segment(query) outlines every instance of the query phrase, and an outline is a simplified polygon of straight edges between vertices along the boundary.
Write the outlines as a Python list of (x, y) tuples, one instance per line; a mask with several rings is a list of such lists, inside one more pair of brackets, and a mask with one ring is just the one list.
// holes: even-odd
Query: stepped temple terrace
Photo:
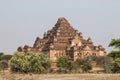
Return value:
[(77, 30), (75, 30), (65, 18), (59, 18), (57, 22), (54, 27), (50, 30), (49, 29), (46, 33), (45, 31), (43, 38), (41, 38), (37, 37), (33, 46), (31, 47), (27, 45), (26, 45), (23, 47), (18, 47), (17, 51), (18, 50), (20, 52), (24, 52), (31, 51), (43, 54), (44, 53), (48, 53), (50, 58), (53, 62), (57, 60), (60, 56), (68, 56), (75, 61), (79, 58), (83, 58), (87, 56), (93, 55), (100, 56), (105, 56), (106, 54), (105, 47), (104, 49), (101, 45), (97, 46), (94, 45), (91, 38), (88, 38), (86, 41), (83, 37), (82, 33)]

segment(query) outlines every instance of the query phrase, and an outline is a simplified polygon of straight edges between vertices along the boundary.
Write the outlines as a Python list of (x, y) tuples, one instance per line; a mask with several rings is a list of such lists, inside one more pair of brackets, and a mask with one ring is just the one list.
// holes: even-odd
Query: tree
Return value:
[(3, 70), (3, 73), (5, 69), (8, 68), (8, 62), (5, 60), (1, 60), (0, 63), (0, 70)]
[(2, 52), (0, 52), (0, 56), (3, 55), (5, 54)]
[(83, 71), (83, 72), (87, 72), (92, 69), (92, 67), (90, 63), (86, 63), (81, 67)]
[(7, 61), (11, 59), (12, 55), (5, 55), (2, 51), (0, 54), (0, 60), (7, 60)]
[(7, 60), (7, 61), (11, 59), (12, 55), (2, 55), (1, 57), (0, 55), (0, 60)]
[(117, 60), (116, 58), (112, 64), (113, 68), (112, 66), (112, 71), (115, 73), (120, 73), (120, 58), (117, 58)]
[(83, 58), (85, 59), (78, 58), (74, 63), (73, 70), (75, 73), (82, 73), (83, 69), (82, 71), (82, 67), (84, 64), (89, 62), (87, 58)]
[(113, 58), (112, 58), (108, 56), (100, 56), (102, 57), (98, 57), (97, 63), (99, 63), (97, 64), (104, 68), (104, 72), (107, 73), (112, 73), (112, 66)]
[(109, 53), (108, 56), (113, 57), (114, 60), (119, 57), (120, 57), (120, 38), (116, 39), (112, 39), (109, 45), (109, 47), (115, 47), (113, 48), (117, 49), (119, 50), (114, 50)]
[(109, 45), (109, 47), (113, 47), (120, 50), (120, 38), (116, 39), (112, 39)]
[(120, 57), (120, 51), (113, 51), (115, 50), (112, 51), (107, 55), (113, 58), (115, 61), (115, 59)]
[(64, 72), (71, 71), (73, 67), (73, 62), (65, 57), (61, 56), (63, 57), (59, 57), (57, 61), (57, 67), (61, 70), (66, 71)]
[(84, 58), (89, 62), (92, 61), (95, 61), (99, 58), (95, 55), (91, 55)]
[(27, 53), (23, 52), (15, 52), (15, 53), (11, 59), (11, 65), (10, 63), (11, 69), (11, 71), (14, 72), (22, 72), (26, 73), (30, 72), (37, 73), (41, 73), (50, 68), (51, 61), (45, 56), (45, 55), (33, 52), (25, 52)]
[(113, 58), (114, 60), (110, 65), (111, 71), (115, 73), (120, 73), (120, 38), (116, 39), (112, 39), (109, 45), (109, 47), (115, 47), (113, 48), (117, 49), (112, 51), (107, 55)]

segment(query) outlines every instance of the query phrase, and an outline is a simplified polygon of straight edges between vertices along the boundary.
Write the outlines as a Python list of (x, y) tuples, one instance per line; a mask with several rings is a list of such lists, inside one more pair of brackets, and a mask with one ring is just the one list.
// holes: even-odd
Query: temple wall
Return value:
[(57, 61), (57, 59), (61, 56), (65, 56), (66, 54), (65, 50), (50, 50), (50, 60), (54, 61), (53, 62)]

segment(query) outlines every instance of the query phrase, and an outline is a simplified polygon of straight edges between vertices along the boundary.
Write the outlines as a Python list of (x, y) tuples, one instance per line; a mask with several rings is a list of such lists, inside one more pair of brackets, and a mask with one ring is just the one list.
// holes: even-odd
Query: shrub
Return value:
[(7, 60), (7, 61), (11, 59), (12, 55), (1, 55), (0, 58), (0, 60)]
[(3, 55), (5, 54), (2, 52), (0, 52), (0, 56)]
[(11, 63), (10, 64), (12, 73), (13, 72), (22, 72), (26, 73), (30, 72), (37, 73), (41, 73), (48, 69), (50, 67), (50, 63), (51, 63), (49, 59), (48, 58), (47, 59), (45, 55), (37, 53), (31, 52), (26, 52), (28, 53), (22, 52), (16, 52), (11, 59)]
[(60, 57), (59, 59), (58, 57), (57, 63), (57, 67), (58, 67), (60, 72), (62, 72), (66, 73), (72, 70), (73, 66), (73, 63), (70, 59), (69, 61), (66, 57)]
[(0, 70), (3, 70), (4, 72), (4, 69), (8, 68), (8, 62), (5, 60), (1, 60), (0, 63)]
[(112, 68), (114, 67), (110, 64), (106, 64), (102, 67), (104, 68), (104, 72), (107, 73), (112, 73)]
[(95, 55), (91, 55), (84, 58), (89, 62), (92, 61), (96, 61), (98, 57)]
[(83, 72), (87, 72), (92, 69), (92, 67), (90, 63), (86, 63), (81, 67), (83, 71)]

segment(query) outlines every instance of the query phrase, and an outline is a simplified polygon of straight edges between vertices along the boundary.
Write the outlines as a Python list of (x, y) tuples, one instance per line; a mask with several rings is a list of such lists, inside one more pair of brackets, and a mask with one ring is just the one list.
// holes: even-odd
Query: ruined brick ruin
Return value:
[(53, 28), (44, 33), (44, 37), (42, 38), (37, 37), (35, 42), (33, 46), (34, 47), (32, 47), (25, 45), (23, 48), (21, 47), (18, 48), (18, 51), (23, 52), (32, 51), (40, 53), (49, 53), (50, 58), (52, 61), (56, 61), (58, 57), (62, 56), (66, 56), (66, 55), (68, 56), (75, 61), (76, 61), (77, 58), (83, 58), (90, 55), (103, 56), (105, 56), (106, 53), (105, 48), (104, 49), (101, 45), (97, 46), (94, 46), (93, 42), (92, 42), (91, 38), (88, 38), (86, 41), (83, 37), (82, 33), (77, 30), (74, 29), (65, 18), (59, 18), (57, 22)]

